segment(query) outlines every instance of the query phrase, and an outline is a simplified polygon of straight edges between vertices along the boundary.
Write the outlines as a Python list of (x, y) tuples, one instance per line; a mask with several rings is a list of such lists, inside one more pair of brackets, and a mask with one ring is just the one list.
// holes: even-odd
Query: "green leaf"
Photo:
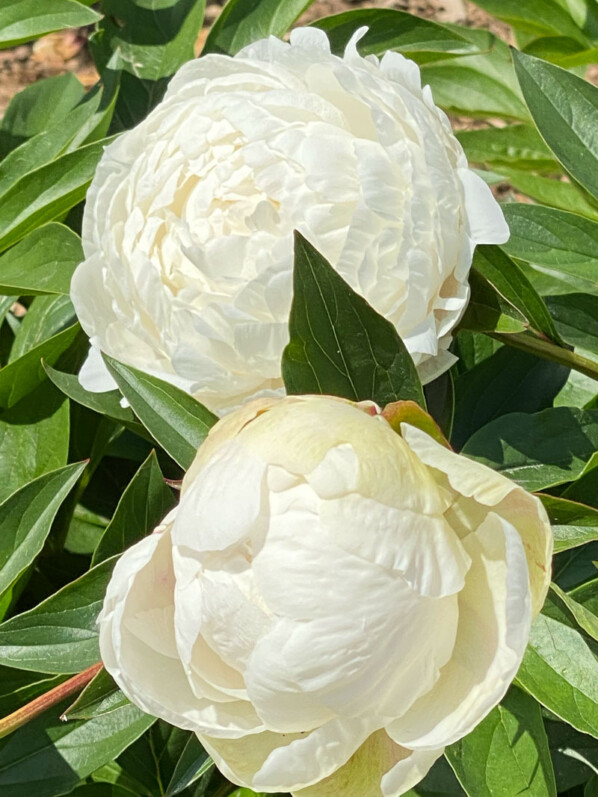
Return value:
[[(469, 161), (474, 163), (485, 164), (498, 171), (503, 167), (549, 171), (553, 173), (558, 170), (558, 163), (535, 128), (530, 125), (518, 124), (497, 128), (491, 127), (486, 129), (458, 131), (456, 135), (464, 149)], [(503, 207), (503, 211), (512, 206), (508, 204)]]
[(550, 518), (554, 539), (554, 554), (598, 540), (598, 510), (580, 503), (554, 496), (543, 494), (539, 496)]
[(488, 280), (479, 273), (476, 269), (472, 268), (469, 275), (469, 280), (471, 291), (471, 297), (465, 313), (459, 324), (459, 329), (482, 332), (496, 332), (511, 333), (525, 331), (528, 327), (527, 318), (512, 304), (505, 299)]
[(577, 625), (593, 639), (598, 642), (598, 617), (560, 588), (556, 583), (551, 585), (552, 596), (574, 619)]
[(598, 661), (583, 636), (573, 628), (541, 613), (533, 622), (529, 644), (517, 677), (517, 682), (543, 705), (578, 730), (596, 736), (598, 732)]
[(556, 782), (539, 704), (517, 688), (512, 687), (500, 705), (493, 709), (471, 733), (458, 742), (448, 747), (445, 754), (450, 764), (469, 797), (511, 797), (522, 794), (532, 797), (556, 797)]
[(164, 797), (174, 797), (179, 794), (194, 783), (205, 774), (213, 767), (213, 763), (201, 745), (197, 737), (193, 733), (189, 738), (176, 764), (174, 771), (166, 789)]
[(10, 351), (9, 364), (23, 356), (29, 351), (55, 335), (63, 331), (76, 321), (75, 311), (69, 296), (63, 295), (45, 295), (34, 298), (21, 322)]
[(67, 708), (62, 716), (65, 720), (90, 719), (104, 715), (129, 704), (129, 702), (108, 672), (102, 668), (94, 677), (71, 706)]
[(195, 457), (197, 450), (218, 418), (192, 397), (183, 391), (161, 380), (118, 362), (104, 355), (109, 370), (118, 384), (119, 388), (141, 422), (155, 439), (179, 465), (185, 469), (189, 467)]
[(566, 382), (569, 371), (565, 367), (509, 347), (503, 347), (470, 370), (458, 376), (455, 382), (455, 409), (452, 442), (458, 450), (478, 430), (496, 418), (515, 412), (534, 413), (551, 407), (554, 399)]
[(44, 369), (49, 378), (63, 394), (85, 407), (113, 419), (127, 424), (138, 430), (143, 431), (143, 427), (135, 421), (135, 416), (130, 407), (121, 407), (121, 393), (117, 390), (98, 393), (93, 393), (86, 390), (81, 386), (77, 375), (64, 373), (53, 368), (44, 362)]
[(0, 717), (5, 717), (40, 695), (48, 691), (64, 681), (66, 676), (54, 676), (46, 674), (30, 672), (0, 666)]
[(59, 217), (83, 199), (96, 168), (106, 146), (112, 139), (103, 139), (61, 156), (49, 163), (23, 176), (3, 195), (0, 205), (0, 252), (16, 243), (28, 233), (45, 223)]
[(7, 295), (69, 294), (72, 275), (76, 267), (84, 259), (80, 238), (68, 228), (58, 223), (53, 222), (34, 231), (0, 257), (0, 293)]
[(289, 323), (290, 341), (283, 353), (282, 370), (287, 392), (300, 394), (311, 393), (335, 395), (356, 401), (372, 399), (382, 406), (398, 400), (413, 400), (425, 408), (423, 392), (415, 366), (393, 325), (379, 315), (355, 292), (317, 251), (297, 232), (295, 238), (294, 294)]
[(535, 123), (547, 144), (570, 174), (594, 196), (598, 199), (598, 140), (595, 134), (598, 117), (598, 88), (563, 69), (518, 51), (514, 51), (515, 67), (523, 93)]
[(466, 38), (482, 53), (422, 66), (422, 82), (431, 86), (435, 102), (449, 112), (479, 117), (499, 117), (527, 122), (530, 117), (518, 84), (509, 48), (502, 40), (486, 31), (447, 25), (443, 26)]
[(46, 382), (8, 410), (0, 414), (0, 502), (16, 490), (44, 473), (63, 467), (67, 463), (69, 436), (69, 403), (50, 383)]
[(564, 68), (569, 69), (594, 63), (598, 60), (598, 48), (585, 46), (577, 40), (563, 36), (546, 36), (535, 39), (521, 50), (530, 55), (541, 58)]
[(0, 407), (9, 408), (13, 406), (45, 380), (46, 376), (42, 364), (42, 360), (53, 366), (59, 359), (75, 342), (81, 333), (79, 325), (75, 324), (31, 349), (24, 355), (0, 370)]
[(567, 12), (554, 0), (508, 0), (473, 0), (476, 4), (494, 16), (508, 23), (518, 30), (540, 36), (551, 34), (570, 37), (584, 44), (588, 44), (588, 39)]
[[(522, 170), (510, 168), (501, 168), (500, 182), (508, 182), (517, 191), (544, 205), (573, 212), (594, 220), (598, 220), (598, 208), (589, 195), (576, 184), (530, 173)], [(484, 177), (484, 173), (480, 172), (480, 176)]]
[(175, 503), (173, 492), (165, 483), (157, 460), (156, 453), (152, 451), (122, 495), (114, 516), (102, 537), (94, 554), (92, 563), (96, 564), (114, 555), (119, 554), (152, 531), (162, 520)]
[(248, 44), (271, 35), (281, 37), (285, 34), (295, 20), (312, 4), (313, 0), (228, 0), (223, 10), (211, 28), (201, 54), (214, 53), (223, 53), (233, 55)]
[(0, 49), (11, 47), (16, 45), (65, 28), (80, 27), (92, 24), (101, 19), (101, 15), (73, 0), (45, 0), (41, 3), (37, 0), (3, 0), (0, 10)]
[(113, 760), (148, 728), (152, 725), (155, 719), (129, 704), (109, 713), (93, 719), (68, 722), (62, 722), (59, 717), (67, 704), (63, 704), (45, 713), (0, 742), (0, 791), (10, 797), (56, 797), (70, 791), (83, 779), (104, 764)]
[(569, 293), (571, 294), (546, 296), (545, 300), (560, 335), (566, 342), (577, 348), (598, 354), (598, 296), (594, 296), (583, 293)]
[(464, 55), (478, 52), (476, 45), (458, 33), (456, 29), (445, 27), (429, 20), (420, 18), (415, 15), (392, 9), (359, 9), (325, 17), (315, 21), (312, 25), (326, 32), (330, 41), (332, 52), (341, 55), (352, 36), (359, 28), (366, 26), (368, 30), (364, 37), (359, 41), (358, 50), (364, 56), (369, 54), (382, 55), (388, 50), (397, 50), (420, 63), (447, 58), (451, 55)]
[(2, 119), (0, 126), (0, 159), (13, 149), (32, 137), (43, 132), (62, 120), (85, 96), (85, 89), (73, 73), (69, 72), (59, 76), (40, 80), (28, 86), (13, 97)]
[(531, 328), (543, 334), (552, 340), (559, 342), (559, 337), (549, 312), (541, 296), (536, 292), (531, 283), (512, 259), (507, 256), (498, 246), (484, 245), (477, 247), (474, 257), (474, 266), (496, 289), (509, 303), (519, 310), (528, 321)]
[(548, 269), (556, 276), (572, 277), (574, 287), (598, 294), (598, 223), (570, 212), (524, 203), (510, 203), (503, 206), (503, 210), (511, 231), (510, 239), (502, 248), (513, 257)]
[(0, 664), (26, 670), (59, 674), (77, 673), (95, 664), (100, 658), (96, 621), (103, 602), (105, 592), (117, 557), (100, 564), (63, 588), (32, 609), (14, 617), (0, 625)]
[(598, 448), (598, 410), (585, 411), (574, 408), (558, 407), (534, 414), (514, 413), (500, 417), (483, 427), (469, 439), (461, 452), (491, 467), (531, 491), (536, 491), (574, 480), (583, 470), (586, 463)]
[(128, 129), (142, 120), (162, 98), (170, 78), (184, 63), (194, 58), (194, 47), (204, 16), (205, 0), (103, 0), (102, 9), (105, 15), (90, 40), (91, 50), (98, 69), (104, 79), (119, 82), (119, 92), (114, 115), (115, 130)]
[(39, 477), (8, 497), (0, 506), (0, 594), (9, 588), (34, 560), (40, 552), (49, 533), (55, 516), (60, 506), (84, 470), (87, 463), (74, 464)]
[(594, 770), (598, 768), (598, 742), (590, 736), (580, 733), (567, 724), (554, 720), (546, 720), (545, 724), (555, 772), (559, 794), (563, 794), (577, 786), (586, 782)]

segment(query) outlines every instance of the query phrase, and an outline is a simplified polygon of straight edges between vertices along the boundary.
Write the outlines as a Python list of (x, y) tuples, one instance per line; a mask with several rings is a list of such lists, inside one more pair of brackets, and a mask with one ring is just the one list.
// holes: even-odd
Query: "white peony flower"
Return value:
[(420, 429), (404, 424), (400, 437), (382, 416), (340, 399), (311, 396), (256, 400), (215, 425), (184, 479), (180, 504), (154, 533), (128, 550), (116, 565), (100, 619), (100, 644), (103, 662), (127, 696), (144, 710), (178, 726), (195, 731), (226, 778), (260, 792), (290, 792), (297, 797), (398, 797), (421, 779), (446, 746), (467, 734), (503, 697), (523, 658), (533, 616), (539, 611), (548, 590), (552, 535), (541, 501), (502, 476), (441, 446)]
[(468, 169), (466, 159), (444, 113), (434, 105), (429, 86), (422, 89), (418, 66), (396, 53), (362, 59), (355, 46), (363, 30), (350, 42), (342, 59), (331, 54), (326, 34), (314, 28), (293, 31), (290, 45), (272, 37), (249, 46), (234, 57), (210, 55), (185, 64), (171, 82), (165, 98), (146, 120), (107, 148), (88, 194), (83, 226), (84, 261), (74, 275), (71, 295), (81, 322), (92, 342), (92, 355), (80, 374), (83, 385), (93, 391), (115, 387), (103, 366), (98, 350), (182, 387), (214, 411), (232, 407), (255, 395), (283, 395), (280, 358), (288, 339), (288, 319), (292, 295), (293, 229), (297, 229), (327, 258), (349, 284), (396, 327), (426, 382), (448, 368), (455, 358), (447, 351), (452, 332), (469, 299), (467, 279), (475, 244), (505, 242), (509, 232), (500, 209), (484, 182)]

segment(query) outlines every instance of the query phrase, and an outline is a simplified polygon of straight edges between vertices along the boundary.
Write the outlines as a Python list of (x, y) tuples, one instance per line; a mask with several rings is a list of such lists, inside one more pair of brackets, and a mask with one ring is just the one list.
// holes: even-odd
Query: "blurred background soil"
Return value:
[[(93, 85), (98, 77), (87, 51), (86, 44), (88, 32), (83, 29), (62, 32), (46, 36), (33, 43), (0, 52), (0, 118), (13, 95), (34, 81), (69, 71), (73, 72), (86, 87)], [(357, 8), (391, 8), (406, 11), (441, 22), (450, 22), (485, 28), (510, 41), (510, 27), (493, 19), (466, 0), (316, 0), (298, 21), (298, 25), (308, 23), (320, 17)], [(207, 1), (205, 25), (198, 38), (197, 51), (201, 50), (209, 29), (221, 11), (224, 0), (217, 2)]]

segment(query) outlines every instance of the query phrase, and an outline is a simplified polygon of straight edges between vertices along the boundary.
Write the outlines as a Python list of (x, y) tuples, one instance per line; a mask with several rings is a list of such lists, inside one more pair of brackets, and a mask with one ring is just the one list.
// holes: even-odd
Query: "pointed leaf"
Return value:
[(295, 240), (294, 294), (289, 323), (290, 341), (283, 353), (282, 370), (287, 392), (298, 394), (310, 393), (336, 395), (356, 401), (372, 399), (382, 406), (398, 400), (413, 400), (425, 408), (423, 392), (414, 363), (392, 324), (377, 313), (363, 298), (353, 291), (323, 257), (297, 232)]
[(73, 0), (44, 0), (40, 4), (39, 0), (3, 0), (0, 10), (0, 49), (11, 47), (16, 45), (65, 28), (80, 27), (92, 24), (102, 18), (98, 13)]
[(180, 466), (187, 469), (195, 457), (197, 450), (218, 418), (192, 397), (183, 391), (157, 378), (125, 365), (103, 355), (108, 367), (123, 394), (139, 419), (155, 439)]

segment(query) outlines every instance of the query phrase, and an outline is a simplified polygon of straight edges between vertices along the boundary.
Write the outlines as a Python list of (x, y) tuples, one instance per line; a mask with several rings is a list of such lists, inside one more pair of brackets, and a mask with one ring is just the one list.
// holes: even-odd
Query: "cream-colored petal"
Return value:
[(294, 797), (398, 797), (406, 792), (420, 781), (437, 758), (442, 754), (442, 750), (417, 752), (403, 748), (393, 742), (383, 729), (371, 735), (352, 756), (347, 763), (331, 775), (312, 786), (292, 792)]
[[(424, 464), (430, 468), (441, 485), (452, 490), (458, 511), (467, 527), (473, 528), (484, 519), (487, 507), (506, 520), (516, 528), (522, 539), (528, 563), (534, 616), (540, 611), (549, 588), (553, 547), (553, 536), (547, 514), (539, 499), (500, 474), (487, 467), (464, 456), (456, 454), (439, 444), (423, 431), (407, 424), (401, 424), (402, 435), (410, 447)], [(471, 503), (462, 500), (461, 496), (473, 499)]]
[(334, 720), (308, 733), (280, 734), (268, 732), (236, 739), (217, 739), (203, 735), (198, 737), (224, 775), (235, 783), (251, 788), (256, 791), (277, 792), (292, 792), (318, 782), (343, 766), (370, 734), (371, 730), (365, 722), (356, 720), (342, 721)]
[(432, 750), (456, 741), (473, 729), (502, 698), (516, 674), (526, 649), (531, 623), (531, 601), (527, 564), (521, 539), (512, 525), (491, 512), (478, 530), (464, 538), (463, 542), (472, 560), (464, 588), (459, 597), (459, 624), (452, 657), (442, 669), (436, 685), (413, 705), (407, 713), (387, 726), (388, 734), (399, 744), (419, 750)]

